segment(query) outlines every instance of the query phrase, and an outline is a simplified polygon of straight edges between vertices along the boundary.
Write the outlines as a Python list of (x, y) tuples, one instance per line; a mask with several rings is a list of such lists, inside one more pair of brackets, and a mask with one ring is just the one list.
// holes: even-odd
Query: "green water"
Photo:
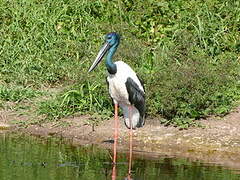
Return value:
[[(10, 134), (0, 134), (0, 180), (58, 180), (67, 179), (72, 180), (76, 179), (87, 180), (110, 180), (112, 172), (111, 155), (111, 151), (98, 148), (93, 145), (76, 147), (57, 139), (52, 138), (44, 139), (22, 135)], [(198, 162), (191, 162), (185, 159), (177, 159), (164, 157), (153, 160), (146, 159), (138, 155), (138, 157), (134, 157), (132, 171), (133, 171), (132, 178), (135, 180), (239, 180), (240, 176), (236, 171), (230, 170), (220, 166), (214, 165), (208, 165)], [(128, 160), (125, 154), (119, 154), (118, 158), (117, 173), (117, 180), (121, 180), (125, 179), (128, 169)]]

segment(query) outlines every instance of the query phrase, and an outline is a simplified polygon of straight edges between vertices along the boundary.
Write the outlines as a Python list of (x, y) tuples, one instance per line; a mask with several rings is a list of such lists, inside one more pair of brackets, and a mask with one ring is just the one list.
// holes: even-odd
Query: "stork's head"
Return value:
[(115, 32), (110, 32), (112, 33), (108, 33), (105, 37), (105, 41), (107, 44), (108, 42), (111, 47), (114, 46), (118, 46), (120, 39), (120, 35)]
[(115, 51), (119, 44), (120, 40), (120, 35), (115, 32), (110, 32), (112, 33), (108, 33), (105, 37), (105, 42), (103, 46), (100, 50), (95, 60), (92, 65), (89, 69), (88, 72), (90, 72), (100, 63), (104, 56), (110, 49), (114, 51)]

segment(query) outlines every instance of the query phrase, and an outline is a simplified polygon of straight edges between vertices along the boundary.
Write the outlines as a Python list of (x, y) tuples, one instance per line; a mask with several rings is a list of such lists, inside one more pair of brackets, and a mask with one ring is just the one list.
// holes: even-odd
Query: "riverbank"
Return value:
[[(188, 158), (191, 160), (199, 160), (208, 163), (215, 163), (230, 167), (240, 169), (240, 163), (240, 106), (223, 118), (215, 117), (199, 121), (205, 128), (196, 127), (192, 127), (186, 130), (180, 130), (177, 128), (170, 126), (167, 127), (160, 124), (157, 118), (153, 119), (147, 119), (146, 124), (143, 128), (138, 129), (134, 131), (134, 136), (133, 140), (135, 156), (148, 156), (148, 158), (156, 158), (160, 156), (172, 156), (180, 158)], [(0, 111), (0, 125), (2, 130), (17, 131), (29, 134), (43, 137), (54, 136), (60, 137), (68, 140), (74, 145), (96, 144), (102, 147), (111, 149), (112, 145), (108, 140), (112, 140), (114, 129), (113, 119), (107, 120), (104, 121), (94, 128), (87, 123), (91, 117), (89, 116), (81, 116), (62, 119), (56, 122), (37, 124), (30, 124), (24, 127), (13, 122), (20, 121), (29, 121), (26, 115), (17, 115), (13, 112), (9, 111)], [(125, 126), (121, 118), (120, 119), (119, 151), (128, 151), (128, 130)]]

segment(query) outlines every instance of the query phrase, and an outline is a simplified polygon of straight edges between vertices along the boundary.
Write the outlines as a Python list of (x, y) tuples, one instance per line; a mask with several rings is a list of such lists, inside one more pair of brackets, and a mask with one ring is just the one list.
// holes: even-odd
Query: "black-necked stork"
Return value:
[(109, 85), (109, 91), (110, 95), (113, 100), (115, 107), (115, 125), (114, 148), (114, 158), (113, 162), (116, 163), (116, 149), (118, 134), (118, 105), (122, 109), (125, 123), (126, 127), (130, 129), (130, 152), (133, 150), (131, 149), (132, 143), (132, 129), (138, 128), (143, 126), (145, 122), (145, 93), (143, 85), (136, 74), (129, 65), (123, 62), (124, 61), (119, 61), (113, 62), (112, 58), (116, 51), (120, 42), (120, 35), (114, 32), (107, 34), (105, 38), (105, 43), (99, 52), (95, 60), (90, 68), (88, 72), (91, 72), (100, 62), (103, 58), (107, 52), (107, 55), (105, 64), (107, 68), (108, 74), (107, 81)]

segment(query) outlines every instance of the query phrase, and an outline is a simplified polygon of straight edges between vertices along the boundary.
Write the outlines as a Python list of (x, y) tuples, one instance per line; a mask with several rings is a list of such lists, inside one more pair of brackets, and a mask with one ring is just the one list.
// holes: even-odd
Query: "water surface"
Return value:
[[(43, 139), (30, 136), (15, 134), (0, 134), (0, 180), (33, 180), (58, 180), (67, 179), (72, 180), (76, 179), (87, 180), (112, 180), (112, 166), (111, 151), (99, 148), (91, 145), (87, 146), (79, 146), (77, 147), (52, 137)], [(186, 159), (181, 159), (162, 157), (152, 160), (138, 154), (133, 160), (132, 169), (132, 178), (136, 180), (239, 180), (240, 176), (237, 171), (225, 168), (214, 164), (210, 165), (199, 162), (192, 162)], [(122, 180), (126, 178), (128, 171), (128, 159), (126, 153), (118, 154), (117, 175), (116, 180)]]

